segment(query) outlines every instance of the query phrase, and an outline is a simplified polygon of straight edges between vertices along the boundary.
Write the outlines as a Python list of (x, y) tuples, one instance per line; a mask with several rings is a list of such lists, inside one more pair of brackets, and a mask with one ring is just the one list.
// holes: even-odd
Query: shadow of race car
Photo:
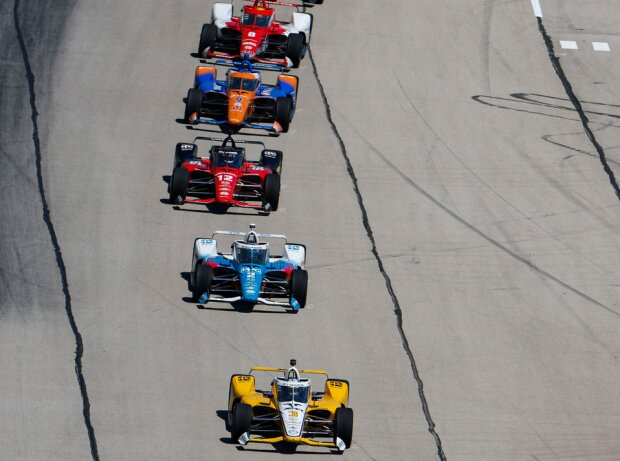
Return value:
[[(280, 191), (280, 178), (283, 156), (281, 151), (266, 149), (264, 144), (258, 141), (234, 140), (229, 136), (224, 139), (211, 137), (196, 137), (192, 143), (180, 143), (176, 145), (173, 169), (169, 185), (170, 203), (180, 205), (184, 203), (205, 204), (213, 203), (228, 206), (251, 208), (267, 213), (278, 210)], [(236, 146), (238, 144), (261, 145), (262, 149), (259, 161), (248, 161), (245, 156), (245, 148)], [(211, 145), (208, 157), (199, 157), (196, 142), (200, 140), (205, 141), (221, 141), (222, 145)]]
[(217, 68), (208, 66), (200, 66), (196, 67), (194, 87), (188, 90), (184, 119), (186, 123), (195, 124), (202, 123), (222, 126), (230, 133), (238, 132), (242, 127), (264, 130), (274, 133), (287, 132), (295, 111), (298, 89), (298, 77), (279, 73), (275, 86), (261, 83), (261, 73), (255, 70), (249, 61), (245, 60), (226, 71), (226, 80), (217, 80)]
[[(308, 275), (304, 269), (306, 250), (305, 244), (289, 244), (285, 236), (276, 234), (259, 234), (254, 231), (255, 225), (250, 223), (250, 229), (247, 233), (226, 231), (216, 231), (211, 238), (199, 238), (195, 240), (191, 268), (190, 283), (194, 300), (202, 304), (209, 302), (225, 302), (229, 303), (242, 302), (289, 307), (294, 314), (306, 305)], [(215, 237), (219, 235), (240, 236), (244, 238), (232, 242), (231, 253), (219, 253)], [(270, 255), (270, 242), (260, 242), (259, 238), (284, 241), (283, 254), (279, 256)]]
[[(322, 3), (324, 0), (308, 0), (301, 3), (296, 3), (260, 0), (253, 0), (253, 4), (242, 7), (240, 16), (233, 16), (233, 3), (217, 3), (213, 4), (211, 24), (203, 24), (198, 49), (199, 56), (206, 58), (242, 59), (246, 57), (255, 62), (266, 63), (288, 67), (298, 67), (309, 47), (312, 29), (313, 16), (303, 11), (299, 11), (300, 7), (307, 7)], [(290, 22), (277, 21), (273, 6), (295, 7), (298, 11), (293, 12)]]
[[(329, 378), (324, 370), (298, 370), (295, 366), (297, 361), (291, 360), (289, 369), (254, 366), (248, 374), (235, 374), (230, 378), (227, 423), (233, 441), (243, 445), (250, 443), (267, 443), (272, 444), (284, 442), (331, 448), (342, 452), (351, 446), (353, 427), (353, 410), (348, 406), (349, 392), (349, 384), (347, 380)], [(273, 378), (270, 390), (257, 390), (255, 386), (255, 371), (285, 373), (282, 377)], [(302, 374), (315, 374), (324, 375), (326, 379), (323, 391), (313, 393), (310, 379), (301, 377)]]

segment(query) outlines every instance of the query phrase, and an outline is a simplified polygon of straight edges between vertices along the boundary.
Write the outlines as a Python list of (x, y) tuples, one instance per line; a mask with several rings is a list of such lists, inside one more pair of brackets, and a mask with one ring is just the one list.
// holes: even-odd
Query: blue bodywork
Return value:
[[(218, 256), (214, 258), (205, 258), (200, 263), (218, 267), (231, 269), (238, 275), (241, 290), (238, 294), (241, 298), (241, 300), (254, 303), (260, 302), (260, 292), (265, 276), (270, 272), (292, 271), (298, 268), (289, 262), (282, 261), (268, 262), (264, 265), (256, 264), (244, 264), (240, 263), (235, 259), (231, 260), (222, 256)], [(204, 304), (210, 300), (210, 293), (206, 292), (200, 297), (199, 302)], [(291, 307), (295, 310), (299, 310), (300, 306), (296, 299), (291, 298)]]
[[(294, 86), (279, 79), (275, 85), (260, 84), (257, 93), (257, 97), (268, 97), (274, 99), (285, 96), (290, 96), (293, 100), (293, 106), (296, 102), (296, 92)], [(198, 76), (196, 81), (196, 85), (202, 92), (207, 93), (211, 91), (227, 95), (227, 80), (216, 80), (213, 74), (209, 73)], [(233, 71), (242, 72), (255, 72), (252, 65), (249, 61), (242, 61), (238, 66), (228, 71), (227, 74)]]

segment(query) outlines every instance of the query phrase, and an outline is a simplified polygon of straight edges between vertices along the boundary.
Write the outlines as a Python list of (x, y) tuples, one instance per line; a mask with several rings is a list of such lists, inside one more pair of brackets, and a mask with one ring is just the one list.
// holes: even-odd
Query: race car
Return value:
[(213, 58), (242, 59), (246, 56), (256, 62), (273, 64), (286, 67), (297, 67), (309, 48), (313, 18), (311, 14), (298, 11), (293, 12), (290, 22), (280, 22), (275, 19), (275, 9), (270, 5), (285, 6), (298, 8), (323, 3), (323, 0), (307, 0), (300, 4), (285, 2), (258, 0), (253, 0), (253, 4), (243, 7), (239, 17), (233, 16), (233, 3), (217, 3), (213, 5), (211, 23), (203, 25), (198, 48), (198, 55), (204, 58)]
[(287, 132), (295, 110), (298, 85), (298, 76), (279, 74), (275, 85), (261, 84), (261, 72), (255, 71), (250, 61), (244, 60), (227, 71), (225, 80), (217, 80), (217, 68), (208, 66), (198, 66), (195, 72), (194, 87), (188, 90), (185, 109), (185, 122), (191, 124), (204, 123), (224, 126), (230, 132), (236, 132), (243, 127), (266, 130), (273, 133)]
[[(234, 206), (254, 209), (267, 213), (278, 210), (280, 191), (280, 177), (283, 155), (281, 151), (266, 149), (264, 144), (258, 141), (234, 140), (229, 136), (224, 139), (212, 137), (196, 137), (192, 143), (180, 143), (176, 145), (173, 169), (169, 185), (170, 203), (180, 205), (184, 203), (205, 204), (217, 203), (226, 206)], [(258, 161), (248, 161), (245, 156), (245, 148), (236, 146), (242, 144), (259, 145), (263, 148)], [(200, 141), (221, 141), (222, 145), (211, 145), (207, 157), (199, 157), (196, 142)]]
[[(199, 238), (195, 240), (192, 261), (190, 283), (194, 300), (202, 304), (212, 301), (232, 303), (240, 301), (250, 303), (289, 307), (294, 314), (306, 305), (308, 276), (304, 269), (306, 250), (305, 244), (289, 244), (285, 236), (277, 234), (259, 234), (255, 232), (255, 224), (250, 224), (249, 232), (216, 231), (211, 238)], [(234, 240), (231, 246), (231, 253), (223, 253), (218, 251), (215, 235), (242, 236), (243, 239)], [(283, 254), (278, 256), (270, 255), (270, 243), (266, 241), (260, 242), (259, 238), (284, 241)]]
[[(250, 443), (274, 443), (285, 442), (332, 448), (342, 452), (351, 446), (353, 427), (353, 410), (348, 406), (349, 392), (349, 382), (341, 379), (330, 379), (324, 370), (297, 370), (294, 358), (288, 369), (254, 366), (248, 374), (235, 374), (230, 378), (227, 423), (233, 441), (243, 445)], [(282, 377), (273, 378), (270, 390), (256, 390), (255, 385), (255, 371), (285, 373)], [(323, 391), (313, 393), (310, 379), (301, 377), (302, 374), (315, 374), (324, 375), (326, 380)]]

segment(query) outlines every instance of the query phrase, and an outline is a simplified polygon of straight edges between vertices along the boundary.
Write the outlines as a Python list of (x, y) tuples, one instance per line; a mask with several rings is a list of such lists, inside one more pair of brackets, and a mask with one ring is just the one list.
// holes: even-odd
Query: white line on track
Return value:
[(574, 50), (578, 49), (578, 45), (576, 41), (565, 41), (561, 40), (560, 42), (561, 48), (566, 49), (574, 49)]
[(596, 51), (604, 51), (608, 52), (610, 51), (610, 47), (608, 43), (606, 42), (592, 42), (593, 49)]
[(540, 2), (540, 0), (531, 0), (532, 6), (534, 10), (534, 13), (536, 17), (543, 17), (542, 8)]

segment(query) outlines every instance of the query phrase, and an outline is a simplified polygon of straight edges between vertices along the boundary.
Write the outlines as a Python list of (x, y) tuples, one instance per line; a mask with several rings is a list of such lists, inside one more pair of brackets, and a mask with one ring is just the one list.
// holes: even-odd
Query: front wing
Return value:
[(262, 443), (273, 444), (285, 441), (291, 443), (293, 443), (337, 449), (339, 452), (343, 452), (346, 447), (345, 443), (338, 437), (335, 442), (320, 441), (305, 437), (291, 437), (279, 436), (266, 438), (260, 437), (250, 437), (250, 434), (246, 432), (240, 436), (238, 443), (241, 445), (246, 445), (249, 443)]
[[(258, 124), (254, 123), (244, 122), (237, 126), (241, 127), (253, 129), (264, 130), (274, 134), (278, 134), (282, 132), (282, 127), (278, 122), (274, 121), (272, 125), (262, 124)], [(193, 125), (198, 124), (203, 124), (216, 125), (220, 126), (229, 125), (229, 122), (226, 120), (215, 120), (207, 118), (202, 117), (198, 117), (196, 112), (189, 117), (189, 123)]]
[[(212, 291), (217, 293), (204, 292), (199, 298), (199, 303), (204, 304), (211, 302), (233, 303), (240, 301), (244, 301), (244, 298), (240, 295), (238, 291), (230, 287), (230, 283), (236, 281), (236, 276), (221, 276), (213, 279), (213, 284)], [(276, 301), (268, 297), (269, 293), (262, 292), (263, 296), (259, 296), (255, 302), (256, 304), (260, 304), (272, 306), (290, 307), (295, 311), (301, 310), (301, 306), (297, 300), (291, 297), (289, 301)], [(282, 284), (272, 281), (268, 284), (278, 290), (283, 290), (277, 287)], [(286, 291), (276, 291), (276, 298), (286, 294)], [(225, 296), (229, 293), (234, 296)], [(219, 286), (214, 284), (219, 282)]]

